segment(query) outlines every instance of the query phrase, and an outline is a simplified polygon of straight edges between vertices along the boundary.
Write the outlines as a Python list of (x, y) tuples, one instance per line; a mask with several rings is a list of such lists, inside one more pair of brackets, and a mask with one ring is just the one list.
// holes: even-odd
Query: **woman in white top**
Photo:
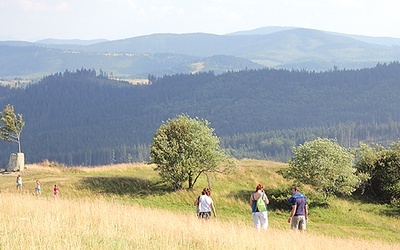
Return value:
[(199, 218), (205, 219), (209, 219), (211, 216), (211, 212), (213, 213), (214, 217), (216, 217), (216, 213), (214, 204), (212, 198), (210, 197), (211, 193), (210, 189), (208, 188), (204, 188), (202, 194), (199, 199)]
[(22, 191), (22, 177), (19, 175), (18, 174), (16, 181), (16, 189), (20, 191)]

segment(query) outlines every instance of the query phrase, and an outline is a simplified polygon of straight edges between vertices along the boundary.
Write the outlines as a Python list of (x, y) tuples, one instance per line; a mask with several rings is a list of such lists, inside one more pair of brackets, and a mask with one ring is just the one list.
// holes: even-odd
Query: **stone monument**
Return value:
[(10, 156), (8, 164), (6, 170), (8, 172), (23, 171), (25, 167), (24, 164), (24, 153), (12, 153)]

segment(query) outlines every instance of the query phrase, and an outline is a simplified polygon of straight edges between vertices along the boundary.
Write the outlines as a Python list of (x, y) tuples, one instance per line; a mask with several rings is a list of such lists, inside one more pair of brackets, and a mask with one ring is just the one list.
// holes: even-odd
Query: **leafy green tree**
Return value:
[(317, 191), (322, 192), (325, 198), (337, 194), (343, 194), (350, 195), (359, 185), (360, 181), (356, 174), (355, 175), (356, 170), (353, 166), (353, 156), (346, 149), (342, 147), (334, 140), (317, 138), (316, 140), (307, 142), (293, 149), (293, 156), (289, 163), (290, 169), (283, 175), (289, 179), (293, 179), (301, 183), (308, 184), (314, 187)]
[(0, 112), (0, 120), (4, 125), (0, 127), (0, 139), (11, 142), (14, 142), (18, 144), (18, 153), (21, 153), (21, 145), (20, 138), (22, 130), (25, 124), (23, 121), (21, 113), (16, 115), (14, 112), (14, 108), (12, 105), (8, 104), (2, 112)]
[(390, 202), (395, 205), (400, 205), (400, 144), (395, 144), (397, 145), (392, 145), (391, 149), (384, 150), (380, 152), (380, 156), (376, 166), (376, 171), (374, 175), (371, 179), (374, 188), (378, 188), (379, 195), (380, 199), (386, 202)]
[(372, 185), (371, 178), (375, 175), (376, 171), (376, 167), (379, 157), (378, 152), (384, 148), (378, 144), (373, 148), (366, 144), (361, 142), (359, 149), (356, 150), (356, 155), (355, 164), (359, 176), (363, 176), (360, 178), (361, 182), (360, 189), (361, 187), (361, 194), (363, 194), (367, 189), (371, 189)]
[(201, 120), (197, 118), (191, 118), (187, 115), (180, 115), (163, 123), (157, 131), (152, 141), (150, 156), (150, 162), (157, 165), (155, 169), (165, 181), (171, 184), (175, 191), (183, 188), (183, 183), (188, 180), (188, 188), (192, 188), (201, 174), (206, 174), (209, 172), (223, 172), (228, 169), (219, 168), (219, 164), (228, 158), (220, 148), (219, 143), (219, 138), (213, 134), (214, 129), (210, 128), (208, 120)]
[(378, 144), (373, 148), (365, 144), (361, 144), (357, 154), (356, 165), (360, 173), (365, 173), (368, 177), (368, 182), (365, 182), (365, 188), (371, 191), (373, 195), (379, 198), (380, 201), (389, 202), (395, 205), (400, 205), (400, 141), (396, 143), (392, 143), (387, 149)]

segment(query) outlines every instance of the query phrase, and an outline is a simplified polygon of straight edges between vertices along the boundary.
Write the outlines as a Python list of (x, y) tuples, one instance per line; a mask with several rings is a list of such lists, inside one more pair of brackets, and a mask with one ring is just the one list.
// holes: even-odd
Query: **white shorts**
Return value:
[(267, 230), (268, 228), (268, 215), (267, 211), (263, 211), (265, 212), (253, 212), (252, 215), (253, 220), (255, 228), (260, 231), (261, 229), (263, 230)]

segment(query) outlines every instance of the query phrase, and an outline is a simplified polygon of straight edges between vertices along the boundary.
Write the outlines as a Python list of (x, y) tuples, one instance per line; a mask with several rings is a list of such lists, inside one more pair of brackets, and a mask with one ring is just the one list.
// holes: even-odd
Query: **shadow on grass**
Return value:
[(92, 192), (104, 194), (124, 195), (128, 195), (134, 197), (141, 197), (151, 195), (163, 195), (173, 191), (171, 188), (162, 183), (158, 182), (152, 182), (148, 180), (135, 177), (85, 177), (79, 184), (80, 188), (85, 189), (91, 190)]
[[(266, 193), (268, 197), (270, 202), (268, 205), (269, 210), (275, 211), (286, 210), (291, 210), (291, 204), (287, 202), (291, 194), (286, 190), (291, 190), (286, 188), (274, 188), (266, 190)], [(248, 204), (250, 200), (250, 196), (255, 190), (240, 190), (230, 193), (233, 197), (242, 201)], [(322, 207), (326, 208), (330, 206), (326, 201), (313, 197), (309, 197), (307, 198), (309, 206), (318, 207)]]
[[(269, 189), (266, 193), (270, 202), (268, 205), (268, 209), (271, 210), (280, 210), (284, 209), (287, 210), (291, 208), (291, 205), (285, 201), (290, 197), (286, 197), (286, 195), (282, 200), (282, 194), (278, 191)], [(250, 197), (254, 190), (237, 190), (239, 191), (232, 192), (231, 195), (236, 199), (238, 199), (242, 201), (246, 204), (250, 202)]]
[(384, 201), (380, 199), (375, 195), (368, 193), (362, 195), (358, 192), (355, 192), (351, 197), (347, 199), (361, 202), (365, 204), (373, 205), (376, 208), (370, 210), (379, 215), (390, 217), (400, 218), (400, 205), (396, 205), (392, 204), (391, 205), (389, 201)]
[(389, 217), (394, 217), (399, 219), (400, 217), (400, 207), (398, 206), (392, 206), (388, 207), (384, 208), (386, 209), (382, 209), (381, 214), (382, 214)]

